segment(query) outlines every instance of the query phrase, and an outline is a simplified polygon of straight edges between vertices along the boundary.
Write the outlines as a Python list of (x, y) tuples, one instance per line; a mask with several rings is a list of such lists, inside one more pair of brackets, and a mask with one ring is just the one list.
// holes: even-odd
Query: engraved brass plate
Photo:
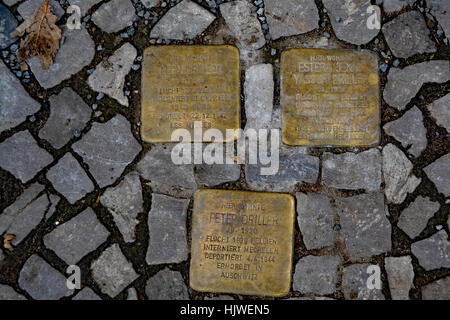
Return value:
[(282, 135), (284, 143), (290, 145), (325, 146), (372, 146), (378, 144), (380, 139), (380, 106), (378, 61), (375, 55), (367, 51), (312, 49), (291, 49), (283, 52), (281, 60), (281, 88), (282, 120)]
[(201, 122), (203, 131), (212, 128), (219, 129), (222, 133), (224, 139), (216, 142), (224, 142), (226, 129), (239, 129), (240, 122), (239, 52), (237, 48), (228, 45), (214, 46), (177, 46), (154, 46), (147, 48), (144, 52), (142, 80), (142, 87), (141, 132), (143, 140), (147, 142), (171, 142), (172, 132), (177, 129), (188, 129), (191, 135), (191, 141), (198, 141), (211, 142), (194, 136), (194, 122)]
[(285, 295), (289, 292), (291, 275), (293, 248), (294, 198), (287, 194), (240, 191), (210, 190), (201, 190), (196, 193), (194, 204), (192, 231), (190, 275), (190, 286), (195, 290), (200, 291), (230, 293), (250, 295), (281, 296)]

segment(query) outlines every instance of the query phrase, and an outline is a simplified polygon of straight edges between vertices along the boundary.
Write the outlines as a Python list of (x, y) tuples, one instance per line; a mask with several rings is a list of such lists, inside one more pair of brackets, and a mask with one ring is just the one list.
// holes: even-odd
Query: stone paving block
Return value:
[(440, 279), (430, 283), (422, 287), (422, 299), (425, 300), (450, 300), (450, 278), (448, 275), (446, 278)]
[(409, 300), (409, 293), (410, 289), (414, 287), (413, 279), (414, 281), (414, 272), (413, 267), (410, 256), (406, 256), (402, 257), (385, 257), (385, 268), (387, 273), (391, 296), (393, 300)]
[(448, 236), (445, 230), (441, 230), (430, 237), (421, 241), (415, 242), (411, 245), (411, 251), (413, 255), (417, 257), (421, 266), (427, 271), (442, 268), (450, 268), (450, 243), (448, 240)]
[(26, 120), (27, 116), (38, 112), (41, 107), (39, 103), (30, 97), (19, 81), (9, 70), (1, 60), (0, 62), (0, 83), (2, 84), (0, 87), (0, 133), (5, 130), (16, 126)]
[(354, 190), (359, 189), (364, 189), (368, 191), (375, 191), (380, 189), (381, 181), (381, 165), (382, 161), (380, 152), (374, 148), (357, 154), (348, 152), (343, 154), (335, 154), (326, 152), (323, 154), (322, 179), (324, 183), (334, 188)]
[(121, 292), (131, 283), (139, 277), (134, 270), (132, 265), (122, 253), (118, 244), (114, 244), (103, 252), (99, 258), (92, 263), (91, 268), (93, 277), (101, 289), (102, 292), (113, 298)]
[(340, 217), (341, 231), (344, 235), (345, 243), (351, 259), (362, 258), (368, 258), (372, 256), (387, 252), (391, 250), (391, 225), (386, 216), (385, 210), (384, 197), (382, 193), (373, 193), (369, 194), (363, 194), (346, 198), (336, 198), (335, 204)]
[(50, 168), (46, 175), (47, 179), (51, 182), (56, 191), (60, 193), (72, 204), (73, 204), (94, 190), (94, 185), (86, 173), (78, 162), (71, 153), (66, 153), (58, 162), (56, 165)]
[(402, 69), (398, 68), (390, 68), (387, 79), (388, 80), (385, 88), (383, 92), (383, 98), (389, 105), (399, 110), (403, 110), (410, 100), (416, 96), (416, 95), (424, 83), (444, 83), (450, 80), (450, 72), (449, 61), (441, 60), (434, 60), (415, 64), (408, 66)]
[(314, 256), (310, 255), (300, 259), (295, 268), (295, 272), (293, 276), (293, 290), (298, 291), (304, 294), (316, 294), (321, 295), (334, 293), (336, 289), (337, 280), (337, 270), (340, 260), (338, 256)]
[(438, 202), (433, 202), (427, 197), (418, 196), (415, 201), (411, 204), (402, 212), (398, 221), (397, 226), (401, 229), (412, 239), (413, 239), (419, 235), (427, 225), (429, 219), (439, 210), (440, 206)]
[(176, 271), (172, 271), (166, 268), (164, 270), (160, 271), (155, 275), (148, 280), (145, 289), (146, 294), (149, 300), (188, 300), (189, 298), (188, 291), (186, 286), (180, 273)]
[(137, 54), (136, 49), (131, 44), (127, 42), (114, 52), (112, 56), (108, 58), (108, 63), (102, 62), (98, 64), (94, 72), (88, 77), (88, 83), (92, 90), (104, 93), (116, 100), (122, 105), (128, 107), (129, 103), (128, 99), (124, 94), (124, 88), (125, 78), (130, 71)]
[(283, 1), (275, 0), (264, 0), (265, 10), (265, 16), (267, 19), (270, 34), (273, 40), (283, 37), (301, 34), (311, 31), (319, 27), (318, 23), (320, 19), (316, 5), (314, 0), (287, 0)]
[(214, 164), (210, 165), (207, 164), (195, 165), (195, 176), (198, 184), (208, 187), (216, 186), (225, 183), (230, 182), (234, 182), (240, 178), (240, 165), (236, 164)]
[[(353, 44), (360, 45), (367, 43), (373, 39), (379, 33), (379, 29), (375, 28), (371, 29), (368, 28), (367, 23), (371, 15), (375, 14), (375, 12), (368, 14), (367, 9), (371, 4), (371, 0), (346, 0), (345, 2), (332, 0), (323, 0), (323, 4), (327, 10), (334, 32), (339, 39)], [(381, 19), (377, 13), (377, 20), (381, 22)]]
[(138, 300), (138, 298), (137, 293), (135, 288), (129, 288), (127, 291), (127, 300)]
[(32, 179), (37, 173), (53, 161), (53, 157), (46, 151), (38, 146), (35, 139), (33, 137), (28, 131), (21, 131), (6, 139), (0, 145), (0, 167), (6, 170), (25, 183)]
[(319, 249), (333, 245), (334, 233), (333, 229), (334, 225), (334, 211), (331, 205), (330, 200), (326, 195), (318, 194), (312, 194), (296, 193), (297, 203), (297, 209), (298, 215), (297, 220), (303, 237), (303, 241), (308, 250)]
[(136, 219), (139, 213), (143, 212), (143, 202), (142, 189), (139, 177), (136, 172), (133, 172), (124, 177), (124, 178), (116, 187), (112, 187), (105, 190), (100, 199), (101, 204), (105, 206), (112, 215), (117, 226), (124, 238), (125, 242), (135, 242), (135, 231), (136, 225), (140, 222)]
[(91, 301), (97, 300), (101, 300), (101, 299), (91, 288), (87, 287), (85, 287), (73, 298), (72, 299), (72, 300)]
[(21, 0), (5, 0), (3, 1), (6, 5), (11, 6), (12, 6), (20, 1)]
[(89, 166), (89, 170), (101, 188), (113, 184), (122, 173), (127, 166), (131, 163), (141, 150), (141, 146), (131, 133), (131, 124), (121, 115), (117, 115), (106, 123), (93, 123), (92, 127), (88, 133), (79, 141), (72, 145), (72, 149), (80, 155), (85, 163)]
[(137, 170), (144, 179), (151, 181), (151, 186), (153, 191), (158, 193), (167, 194), (172, 196), (185, 197), (190, 197), (195, 191), (197, 187), (194, 175), (194, 166), (191, 164), (181, 165), (177, 165), (172, 162), (171, 155), (172, 147), (167, 145), (158, 145), (153, 147), (137, 165)]
[(388, 123), (384, 125), (384, 131), (389, 135), (394, 137), (397, 141), (401, 142), (402, 146), (407, 149), (409, 153), (417, 157), (425, 150), (427, 145), (426, 130), (423, 123), (423, 116), (421, 111), (415, 106), (414, 106), (406, 112), (403, 116), (396, 120)]
[(423, 17), (418, 11), (413, 10), (402, 14), (395, 18), (391, 21), (384, 24), (382, 28), (386, 41), (395, 57), (407, 58), (420, 53), (431, 53), (436, 51), (436, 46), (430, 37), (430, 33)]
[(382, 153), (383, 157), (383, 174), (385, 182), (385, 194), (388, 201), (397, 204), (403, 203), (408, 193), (412, 193), (420, 183), (421, 179), (417, 178), (412, 172), (413, 165), (404, 154), (402, 151), (392, 144), (387, 144), (383, 149)]
[(140, 1), (144, 6), (144, 7), (148, 8), (152, 8), (158, 6), (160, 4), (161, 0), (140, 0)]
[(71, 295), (74, 291), (68, 289), (66, 283), (66, 279), (63, 274), (52, 267), (40, 257), (38, 255), (34, 254), (27, 260), (22, 269), (19, 276), (18, 283), (21, 289), (25, 290), (33, 299), (40, 300), (56, 300)]
[(56, 211), (56, 208), (58, 204), (61, 199), (59, 196), (52, 194), (50, 194), (49, 197), (50, 204), (51, 204), (46, 214), (46, 220), (49, 220), (53, 215)]
[(370, 275), (367, 271), (370, 264), (355, 264), (345, 267), (343, 270), (342, 288), (344, 295), (345, 299), (350, 300), (384, 300), (385, 298), (381, 290), (375, 288), (370, 290), (367, 285), (367, 280)]
[(18, 27), (18, 23), (14, 15), (10, 12), (8, 8), (1, 4), (0, 5), (0, 49), (4, 49), (13, 43), (18, 39), (16, 38), (11, 38), (10, 33), (14, 31)]
[(126, 27), (130, 21), (132, 21), (135, 16), (135, 9), (130, 0), (112, 0), (105, 3), (98, 8), (92, 15), (92, 21), (105, 32), (110, 33), (118, 32)]
[(430, 112), (431, 116), (433, 119), (438, 125), (444, 127), (450, 134), (450, 94), (447, 94), (447, 95), (441, 98), (434, 101), (434, 102), (427, 106), (427, 107)]
[(39, 137), (46, 140), (56, 149), (63, 147), (74, 135), (75, 131), (82, 131), (85, 127), (91, 116), (91, 110), (81, 97), (70, 88), (64, 88), (59, 94), (51, 96), (49, 99), (50, 103), (50, 115), (44, 126), (39, 132)]
[(450, 195), (450, 153), (449, 153), (439, 158), (432, 163), (427, 166), (423, 170), (428, 177), (434, 184), (439, 192), (443, 194), (448, 198)]
[(256, 14), (252, 13), (250, 3), (244, 0), (239, 0), (232, 2), (224, 3), (220, 5), (220, 12), (229, 28), (234, 36), (238, 41), (237, 46), (242, 49), (259, 49), (265, 45), (265, 39), (261, 27), (261, 25), (257, 18)]
[(0, 284), (0, 301), (5, 301), (11, 300), (9, 301), (20, 300), (27, 300), (24, 296), (16, 292), (12, 287), (5, 285)]
[(443, 29), (447, 38), (450, 38), (450, 2), (445, 0), (426, 0), (427, 7), (431, 9), (431, 14), (435, 16), (440, 25)]
[(68, 0), (69, 4), (71, 5), (75, 5), (79, 6), (81, 11), (81, 15), (84, 16), (89, 10), (92, 7), (98, 3), (99, 3), (103, 0)]
[[(38, 0), (28, 0), (24, 2), (23, 2), (19, 5), (17, 9), (19, 13), (23, 18), (24, 19), (26, 19), (33, 14), (37, 7), (42, 5), (43, 3), (42, 1)], [(53, 8), (52, 9), (52, 12), (57, 16), (58, 20), (63, 16), (65, 12), (57, 0), (49, 0), (49, 7)]]
[(28, 58), (27, 62), (40, 85), (46, 89), (53, 87), (77, 73), (91, 62), (95, 54), (94, 43), (85, 28), (78, 30), (70, 30), (63, 26), (62, 31), (62, 43), (63, 43), (57, 53), (53, 64), (46, 70), (42, 68), (40, 60), (38, 56)]
[(280, 192), (293, 192), (293, 191), (297, 183), (305, 182), (313, 184), (316, 183), (319, 173), (319, 158), (298, 151), (302, 149), (292, 148), (281, 148), (279, 156), (279, 169), (277, 173), (272, 175), (261, 175), (261, 167), (269, 167), (267, 166), (262, 166), (258, 160), (258, 164), (246, 164), (245, 169), (246, 180), (250, 187), (256, 190)]
[(109, 234), (107, 230), (98, 220), (92, 209), (89, 206), (88, 208), (73, 218), (59, 226), (51, 232), (45, 235), (43, 239), (46, 247), (52, 250), (63, 260), (69, 265), (74, 265), (79, 262), (82, 258), (105, 242)]
[(392, 13), (399, 11), (406, 7), (408, 5), (408, 1), (406, 0), (384, 0), (383, 3), (383, 8), (385, 12), (389, 14)]
[(170, 9), (159, 21), (153, 28), (150, 34), (150, 38), (155, 38), (179, 40), (184, 40), (191, 39), (202, 33), (216, 18), (212, 13), (190, 0), (184, 0)]
[(183, 200), (173, 198), (163, 195), (153, 194), (152, 199), (152, 204), (148, 219), (148, 223), (150, 239), (146, 257), (146, 262), (151, 265), (167, 263), (180, 263), (188, 258), (187, 234), (186, 225), (187, 209), (189, 205), (189, 199)]
[(246, 70), (244, 87), (245, 93), (245, 109), (247, 121), (245, 129), (266, 129), (270, 128), (272, 118), (272, 114), (274, 94), (274, 89), (273, 68), (271, 64), (258, 64), (252, 66)]

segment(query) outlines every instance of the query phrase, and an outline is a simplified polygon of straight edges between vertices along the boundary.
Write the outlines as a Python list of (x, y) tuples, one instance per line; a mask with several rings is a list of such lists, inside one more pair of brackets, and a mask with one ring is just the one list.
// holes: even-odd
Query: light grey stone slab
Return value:
[(92, 263), (91, 268), (93, 277), (101, 289), (102, 292), (113, 298), (121, 292), (131, 283), (139, 277), (134, 270), (132, 265), (122, 253), (118, 244), (114, 244), (103, 252), (99, 258)]
[(132, 21), (135, 16), (135, 9), (130, 0), (112, 0), (101, 5), (92, 15), (92, 21), (105, 32), (110, 33), (118, 32), (126, 27), (130, 21)]
[(265, 16), (267, 19), (270, 34), (273, 40), (283, 37), (301, 34), (311, 31), (319, 27), (318, 23), (320, 19), (316, 5), (314, 0), (287, 0), (283, 1), (275, 0), (264, 0), (265, 10)]
[(87, 209), (68, 221), (60, 225), (50, 233), (44, 236), (44, 243), (46, 247), (52, 250), (63, 260), (69, 265), (74, 265), (79, 262), (82, 258), (105, 242), (109, 234), (107, 230), (98, 220), (92, 209), (88, 207)]
[(382, 172), (381, 168), (382, 160), (380, 152), (375, 148), (356, 154), (348, 152), (343, 154), (334, 154), (326, 152), (323, 156), (322, 177), (323, 182), (328, 185), (335, 188), (352, 190), (359, 189), (364, 189), (368, 191), (375, 191), (380, 189)]
[(247, 122), (246, 125), (245, 130), (252, 129), (267, 129), (271, 127), (274, 93), (274, 89), (273, 68), (271, 64), (258, 64), (250, 67), (246, 70), (245, 75), (244, 92), (245, 90), (245, 109)]
[(434, 102), (427, 106), (427, 107), (430, 112), (433, 119), (438, 125), (444, 127), (450, 134), (450, 94), (447, 94), (447, 95), (441, 98), (434, 101)]
[(385, 298), (381, 290), (375, 288), (371, 289), (367, 287), (368, 278), (371, 274), (368, 271), (370, 264), (356, 264), (345, 267), (343, 270), (342, 288), (343, 290), (345, 299), (350, 300), (384, 300)]
[(25, 290), (33, 299), (40, 300), (57, 300), (63, 297), (71, 295), (74, 291), (67, 288), (66, 279), (63, 274), (62, 274), (51, 266), (36, 254), (34, 254), (26, 261), (19, 275), (18, 283), (21, 289)]
[[(30, 0), (23, 2), (19, 5), (17, 9), (19, 13), (23, 18), (24, 19), (26, 19), (33, 14), (37, 7), (42, 5), (43, 3), (42, 1), (38, 0)], [(63, 16), (65, 12), (64, 11), (58, 1), (54, 0), (49, 0), (49, 8), (51, 7), (52, 12), (57, 16), (58, 20)]]
[(386, 13), (393, 13), (401, 10), (407, 6), (408, 6), (408, 1), (406, 0), (384, 0), (383, 3), (383, 8)]
[(59, 94), (51, 96), (49, 99), (50, 103), (50, 115), (45, 125), (39, 132), (39, 137), (48, 141), (54, 148), (58, 149), (64, 146), (74, 135), (75, 131), (82, 131), (85, 127), (91, 116), (91, 110), (81, 97), (70, 88), (64, 88)]
[(144, 6), (144, 7), (148, 8), (152, 8), (158, 6), (160, 4), (161, 0), (140, 0), (140, 1)]
[(183, 1), (170, 9), (153, 28), (150, 34), (150, 38), (157, 38), (179, 40), (184, 40), (191, 39), (202, 33), (215, 19), (214, 15), (194, 2), (189, 0), (183, 0)]
[(448, 275), (446, 278), (440, 279), (430, 283), (426, 285), (422, 288), (422, 299), (425, 300), (450, 300), (450, 278)]
[(82, 17), (83, 16), (89, 11), (89, 9), (98, 3), (99, 3), (103, 0), (68, 0), (69, 4), (78, 6), (80, 9)]
[(413, 289), (414, 272), (413, 267), (410, 256), (405, 256), (401, 257), (385, 257), (385, 268), (387, 273), (391, 296), (393, 300), (409, 300), (409, 292), (412, 287)]
[(186, 224), (187, 210), (189, 203), (188, 199), (181, 200), (158, 194), (153, 194), (152, 199), (152, 204), (148, 219), (148, 223), (150, 239), (146, 257), (146, 262), (151, 265), (167, 263), (179, 263), (187, 259), (188, 255), (187, 236)]
[(401, 229), (412, 239), (413, 239), (419, 235), (427, 225), (429, 219), (439, 210), (440, 206), (438, 202), (433, 202), (427, 197), (418, 196), (415, 201), (411, 204), (401, 213), (397, 226)]
[(6, 170), (25, 183), (32, 179), (37, 173), (53, 161), (53, 157), (46, 151), (38, 146), (35, 139), (33, 137), (28, 131), (21, 131), (6, 139), (0, 145), (0, 167)]
[(79, 200), (94, 190), (94, 185), (86, 173), (78, 162), (69, 151), (58, 162), (56, 165), (50, 168), (46, 175), (47, 179), (51, 182), (56, 191), (60, 193), (72, 204)]
[(127, 166), (131, 163), (141, 150), (141, 146), (131, 133), (131, 124), (121, 115), (117, 115), (106, 123), (94, 123), (88, 133), (79, 141), (72, 145), (72, 149), (80, 155), (85, 163), (89, 166), (89, 170), (101, 188), (113, 184), (122, 173)]
[(297, 205), (297, 209), (298, 215), (297, 220), (303, 237), (303, 241), (308, 250), (318, 249), (330, 246), (333, 244), (334, 236), (333, 225), (334, 227), (334, 212), (329, 199), (326, 195), (318, 194), (312, 194), (296, 193)]
[(259, 49), (265, 45), (265, 39), (261, 27), (261, 25), (257, 18), (256, 14), (252, 13), (250, 3), (244, 0), (239, 0), (237, 1), (224, 3), (220, 5), (220, 12), (229, 28), (234, 36), (238, 41), (238, 47), (241, 49)]
[(450, 268), (450, 243), (448, 240), (448, 236), (445, 230), (441, 230), (432, 236), (426, 239), (416, 242), (411, 245), (411, 250), (413, 255), (417, 257), (421, 266), (427, 271), (442, 268)]
[(0, 87), (0, 133), (6, 130), (14, 127), (25, 121), (27, 116), (38, 112), (41, 107), (39, 103), (29, 96), (26, 90), (22, 86), (20, 82), (9, 70), (1, 60), (0, 62), (0, 83), (2, 84)]
[(122, 105), (128, 107), (129, 103), (128, 99), (124, 93), (124, 88), (125, 78), (130, 71), (137, 54), (136, 50), (130, 43), (126, 43), (116, 50), (112, 56), (108, 58), (108, 63), (102, 62), (98, 64), (94, 72), (88, 77), (88, 83), (92, 90), (104, 93), (116, 100)]
[(91, 62), (95, 54), (94, 43), (85, 28), (70, 30), (64, 27), (62, 30), (62, 44), (55, 57), (54, 63), (46, 70), (42, 68), (40, 60), (38, 56), (31, 57), (27, 60), (32, 72), (41, 86), (47, 89), (53, 87), (77, 73)]
[(391, 68), (387, 78), (388, 80), (385, 88), (383, 92), (383, 98), (389, 105), (399, 110), (403, 110), (410, 100), (416, 96), (416, 95), (424, 83), (444, 83), (450, 80), (449, 62), (444, 60), (434, 60), (415, 64), (406, 67), (402, 69), (398, 68)]
[(0, 5), (0, 49), (6, 48), (17, 40), (17, 38), (13, 38), (9, 35), (18, 27), (18, 23), (15, 17), (8, 8), (1, 4)]
[(125, 242), (135, 242), (135, 230), (136, 226), (139, 222), (137, 219), (138, 214), (143, 211), (143, 202), (142, 189), (139, 177), (136, 172), (133, 172), (124, 177), (124, 178), (116, 187), (112, 187), (105, 190), (100, 199), (100, 201), (108, 210), (112, 215), (116, 224), (124, 238)]
[(392, 121), (384, 125), (384, 131), (389, 135), (394, 137), (397, 141), (401, 142), (402, 146), (407, 149), (409, 153), (417, 157), (425, 150), (427, 145), (426, 130), (423, 123), (423, 116), (421, 111), (415, 106), (414, 106), (406, 112), (402, 117), (394, 121)]
[(300, 259), (295, 268), (295, 272), (293, 276), (293, 290), (298, 291), (304, 294), (319, 294), (317, 295), (332, 294), (336, 290), (337, 278), (337, 270), (340, 260), (338, 256), (314, 256), (310, 255)]
[(149, 300), (188, 300), (189, 298), (187, 288), (180, 273), (176, 271), (172, 271), (166, 268), (164, 270), (160, 271), (155, 275), (148, 280), (146, 286), (145, 291), (147, 296)]
[(397, 204), (403, 203), (408, 193), (412, 193), (420, 183), (421, 179), (417, 178), (412, 172), (413, 165), (407, 158), (402, 151), (392, 144), (389, 144), (384, 147), (382, 152), (383, 156), (383, 174), (385, 182), (385, 194), (388, 201)]
[(323, 3), (328, 12), (333, 29), (337, 37), (342, 40), (353, 44), (360, 45), (367, 43), (373, 39), (378, 34), (380, 30), (376, 28), (368, 29), (368, 20), (373, 14), (377, 14), (377, 20), (381, 21), (380, 17), (377, 12), (368, 13), (368, 8), (371, 4), (370, 0), (349, 0), (343, 1), (327, 0), (323, 0)]
[(26, 298), (22, 295), (16, 292), (12, 287), (5, 285), (0, 284), (0, 301), (7, 301), (26, 300)]
[(135, 288), (129, 288), (127, 291), (127, 300), (138, 300), (138, 298), (137, 293)]
[(87, 287), (83, 288), (72, 300), (81, 301), (90, 301), (101, 300), (101, 299), (91, 288)]
[(407, 58), (420, 53), (431, 53), (436, 51), (436, 47), (434, 43), (430, 38), (430, 33), (423, 17), (418, 11), (413, 10), (402, 14), (395, 18), (391, 21), (384, 24), (382, 30), (388, 45), (392, 52), (396, 57)]
[(5, 0), (3, 1), (6, 5), (11, 6), (12, 6), (20, 1), (21, 0)]
[(194, 166), (191, 164), (182, 164), (178, 165), (174, 164), (171, 158), (172, 146), (160, 144), (153, 147), (137, 165), (137, 170), (144, 179), (151, 181), (151, 187), (154, 192), (180, 197), (190, 197), (195, 191), (197, 187), (194, 175)]
[(427, 7), (431, 9), (431, 14), (434, 15), (443, 29), (447, 38), (450, 38), (450, 2), (445, 0), (426, 0), (427, 6)]
[(200, 185), (208, 187), (216, 186), (225, 183), (230, 182), (234, 182), (240, 178), (240, 165), (236, 164), (214, 164), (210, 165), (206, 164), (200, 165), (195, 165), (195, 176), (198, 183)]
[(423, 169), (423, 170), (428, 177), (434, 184), (439, 192), (443, 194), (448, 198), (450, 195), (450, 153), (449, 153), (439, 158), (429, 165)]
[(336, 198), (335, 204), (340, 217), (341, 231), (344, 235), (345, 243), (351, 259), (362, 258), (367, 258), (390, 251), (391, 247), (391, 225), (386, 216), (385, 209), (384, 198), (383, 193), (363, 194), (346, 198)]

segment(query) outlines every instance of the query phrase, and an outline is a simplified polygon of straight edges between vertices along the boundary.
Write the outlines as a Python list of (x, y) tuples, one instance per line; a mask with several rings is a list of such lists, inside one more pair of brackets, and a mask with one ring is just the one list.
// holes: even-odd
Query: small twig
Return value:
[(38, 31), (36, 37), (36, 41), (38, 41), (40, 34), (42, 24), (47, 14), (48, 8), (49, 5), (48, 0), (45, 0), (43, 12), (42, 16), (39, 23)]

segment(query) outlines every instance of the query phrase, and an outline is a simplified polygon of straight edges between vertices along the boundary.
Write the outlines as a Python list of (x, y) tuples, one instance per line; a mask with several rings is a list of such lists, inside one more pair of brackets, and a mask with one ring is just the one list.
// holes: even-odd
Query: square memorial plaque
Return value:
[(282, 296), (288, 294), (290, 286), (293, 250), (294, 206), (294, 198), (287, 194), (240, 191), (210, 190), (201, 190), (195, 194), (192, 228), (190, 277), (190, 285), (194, 290), (201, 291), (251, 295)]
[(290, 145), (321, 146), (369, 146), (378, 145), (380, 138), (380, 107), (378, 61), (377, 56), (367, 51), (312, 49), (291, 49), (283, 52), (281, 60), (281, 93), (282, 115), (282, 135), (284, 143)]
[(191, 135), (191, 141), (198, 141), (211, 142), (200, 138), (194, 138), (194, 122), (201, 123), (204, 131), (211, 128), (220, 130), (224, 138), (221, 142), (226, 141), (225, 129), (238, 129), (240, 125), (239, 53), (237, 48), (228, 45), (212, 46), (182, 46), (174, 45), (172, 46), (154, 46), (147, 48), (144, 52), (142, 80), (142, 102), (141, 117), (142, 123), (141, 132), (143, 140), (147, 142), (171, 142), (172, 132), (177, 129), (187, 129)]

